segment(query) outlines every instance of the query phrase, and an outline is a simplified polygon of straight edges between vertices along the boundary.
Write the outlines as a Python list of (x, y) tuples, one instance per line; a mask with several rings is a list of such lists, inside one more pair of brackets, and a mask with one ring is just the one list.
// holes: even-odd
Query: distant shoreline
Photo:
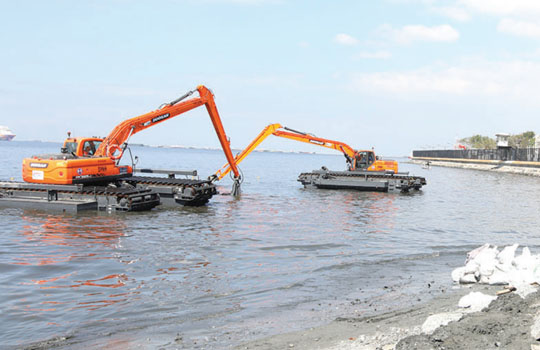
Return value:
[[(201, 150), (217, 151), (221, 151), (221, 148), (203, 147), (188, 146), (176, 145), (150, 145), (138, 143), (130, 143), (129, 146), (155, 148), (174, 149)], [(339, 155), (341, 154), (321, 153), (317, 152), (297, 151), (270, 150), (270, 149), (257, 149), (252, 152), (263, 153), (279, 153), (302, 154), (325, 155), (335, 156), (333, 155)], [(53, 141), (31, 140), (14, 140), (9, 143), (39, 143), (56, 144), (60, 145), (60, 142)], [(232, 152), (241, 152), (243, 149), (232, 148)]]
[[(206, 150), (215, 151), (222, 151), (221, 148), (203, 147), (188, 146), (178, 145), (150, 145), (138, 143), (130, 143), (129, 146), (140, 147), (172, 149)], [(330, 153), (323, 153), (312, 151), (287, 151), (281, 150), (261, 149), (263, 148), (252, 151), (259, 153), (275, 153), (298, 154), (318, 155), (333, 156), (342, 156), (342, 154), (338, 152)], [(61, 142), (52, 141), (30, 140), (14, 140), (5, 143), (43, 143), (56, 144), (60, 145)], [(403, 156), (383, 156), (383, 159), (407, 158), (404, 154)], [(232, 148), (232, 151), (236, 153), (243, 151), (243, 149), (236, 148)]]

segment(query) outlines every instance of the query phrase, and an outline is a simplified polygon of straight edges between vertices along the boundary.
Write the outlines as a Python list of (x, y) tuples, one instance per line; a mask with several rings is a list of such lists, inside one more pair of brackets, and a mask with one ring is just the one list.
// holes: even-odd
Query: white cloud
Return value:
[(499, 32), (516, 35), (517, 36), (523, 36), (536, 38), (540, 38), (540, 25), (532, 22), (521, 21), (510, 19), (502, 19), (499, 23), (497, 28)]
[(540, 79), (540, 63), (531, 61), (492, 62), (483, 60), (465, 62), (452, 66), (432, 66), (416, 70), (397, 72), (364, 73), (354, 75), (350, 85), (352, 89), (366, 93), (379, 92), (385, 94), (391, 93), (404, 96), (445, 95), (478, 96), (496, 97), (502, 99), (512, 99), (537, 101), (540, 94), (540, 87), (537, 83)]
[(448, 6), (450, 7), (435, 7), (431, 8), (432, 13), (433, 12), (452, 19), (457, 21), (464, 22), (469, 21), (471, 18), (470, 12), (460, 7), (454, 7)]
[(408, 72), (387, 72), (356, 75), (351, 85), (356, 89), (365, 91), (376, 90), (401, 94), (436, 93), (442, 93), (461, 94), (465, 93), (470, 86), (470, 82), (459, 76), (453, 76), (447, 72), (412, 71)]
[(458, 40), (459, 36), (459, 32), (449, 25), (441, 25), (429, 27), (422, 25), (408, 25), (398, 29), (396, 29), (389, 25), (384, 25), (379, 29), (384, 33), (391, 37), (392, 39), (401, 44), (409, 44), (416, 41), (437, 42), (452, 42)]
[(334, 37), (334, 41), (339, 44), (347, 46), (354, 46), (358, 44), (360, 42), (356, 38), (347, 34), (341, 33), (339, 34), (338, 34)]
[(356, 59), (387, 59), (391, 57), (392, 55), (390, 52), (386, 51), (379, 51), (371, 52), (363, 51), (365, 52), (360, 52), (354, 55), (353, 58)]
[(521, 15), (540, 14), (540, 1), (536, 0), (458, 0), (459, 3), (479, 12), (498, 15)]

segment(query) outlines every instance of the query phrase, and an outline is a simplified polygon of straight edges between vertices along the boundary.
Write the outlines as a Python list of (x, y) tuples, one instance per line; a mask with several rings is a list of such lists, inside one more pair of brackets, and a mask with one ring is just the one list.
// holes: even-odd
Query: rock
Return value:
[(533, 324), (531, 325), (530, 332), (531, 337), (535, 340), (540, 339), (540, 313), (537, 313), (534, 318), (533, 320)]
[(484, 244), (484, 245), (473, 250), (468, 253), (467, 254), (467, 258), (465, 262), (466, 265), (469, 261), (470, 261), (476, 258), (480, 253), (486, 249), (489, 249), (490, 245), (489, 243)]
[(481, 276), (490, 276), (494, 273), (496, 266), (497, 259), (495, 258), (496, 254), (495, 252), (490, 256), (485, 256), (483, 260), (478, 262), (479, 266), (478, 271)]
[(471, 261), (470, 261), (465, 265), (464, 269), (465, 274), (475, 273), (478, 271), (479, 265), (473, 260)]
[(515, 252), (519, 245), (517, 244), (513, 244), (515, 245), (505, 247), (497, 256), (497, 259), (500, 265), (511, 266), (515, 256)]
[(537, 291), (537, 288), (527, 283), (525, 284), (515, 285), (516, 289), (517, 289), (516, 292), (521, 298), (524, 298), (528, 295), (533, 293)]
[(528, 247), (523, 247), (521, 255), (516, 257), (516, 251), (519, 245), (517, 244), (505, 247), (499, 252), (496, 246), (492, 247), (488, 244), (486, 244), (468, 253), (465, 266), (457, 268), (452, 271), (452, 277), (453, 281), (463, 284), (480, 283), (494, 285), (512, 285), (518, 287), (517, 293), (523, 298), (536, 290), (529, 285), (540, 282), (540, 255), (532, 255)]
[(492, 276), (489, 276), (481, 275), (478, 282), (481, 284), (489, 284), (490, 278)]
[(459, 282), (463, 284), (473, 283), (477, 283), (477, 280), (475, 275), (473, 274), (466, 274), (460, 278)]
[(429, 316), (426, 320), (422, 325), (422, 332), (426, 334), (430, 334), (434, 331), (441, 326), (444, 326), (451, 322), (458, 321), (463, 317), (463, 312), (447, 312), (436, 314)]
[(491, 285), (504, 285), (508, 284), (509, 276), (510, 275), (506, 272), (502, 271), (497, 267), (494, 271), (492, 275), (488, 278), (490, 286)]
[(461, 278), (465, 275), (465, 268), (463, 267), (459, 267), (455, 269), (451, 272), (452, 279), (455, 283), (459, 282)]
[(472, 292), (462, 297), (459, 301), (458, 306), (462, 308), (467, 308), (469, 312), (475, 312), (480, 311), (488, 306), (497, 297), (484, 294), (480, 292)]
[(533, 258), (530, 251), (528, 247), (524, 247), (522, 250), (522, 254), (514, 259), (513, 263), (517, 269), (527, 269), (531, 267), (532, 265), (536, 265), (536, 259)]

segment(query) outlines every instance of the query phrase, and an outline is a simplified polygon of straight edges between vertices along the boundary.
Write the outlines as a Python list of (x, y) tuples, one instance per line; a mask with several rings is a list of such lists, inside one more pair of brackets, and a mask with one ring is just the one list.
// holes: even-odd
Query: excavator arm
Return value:
[[(216, 106), (212, 92), (201, 84), (197, 89), (189, 92), (177, 99), (169, 103), (163, 105), (157, 110), (127, 120), (121, 123), (113, 129), (111, 133), (107, 136), (96, 151), (94, 157), (101, 157), (107, 156), (114, 159), (120, 158), (127, 145), (129, 138), (137, 133), (162, 122), (203, 105), (205, 105), (208, 112), (217, 135), (228, 162), (229, 171), (233, 171), (236, 179), (241, 177), (236, 164)], [(186, 100), (185, 99), (198, 90), (199, 96)]]
[[(341, 142), (325, 139), (284, 127), (280, 123), (271, 124), (264, 128), (260, 134), (240, 153), (235, 158), (235, 164), (237, 165), (241, 162), (259, 145), (270, 135), (291, 139), (297, 141), (304, 142), (336, 150), (342, 152), (345, 156), (348, 162), (352, 164), (355, 156), (356, 152), (353, 148), (346, 144)], [(226, 164), (214, 174), (220, 180), (231, 171), (230, 165)]]
[(277, 130), (273, 135), (311, 144), (332, 149), (339, 151), (352, 158), (355, 156), (356, 152), (353, 148), (346, 144), (342, 142), (325, 139), (284, 127), (287, 131)]
[[(270, 135), (274, 133), (274, 132), (282, 127), (281, 125), (276, 123), (277, 124), (271, 124), (264, 128), (258, 136), (240, 153), (234, 158), (235, 164), (237, 165), (241, 162), (261, 143)], [(231, 170), (230, 164), (226, 164), (214, 174), (219, 181), (228, 174)]]

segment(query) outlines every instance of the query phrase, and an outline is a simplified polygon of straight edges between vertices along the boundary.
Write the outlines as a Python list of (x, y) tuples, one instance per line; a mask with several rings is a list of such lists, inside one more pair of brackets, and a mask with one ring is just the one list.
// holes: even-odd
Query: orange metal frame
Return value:
[[(353, 169), (356, 169), (356, 155), (361, 152), (368, 152), (373, 154), (373, 162), (367, 170), (372, 171), (380, 171), (391, 170), (397, 173), (398, 169), (397, 162), (393, 161), (383, 161), (377, 160), (373, 151), (358, 151), (343, 142), (326, 139), (305, 133), (286, 131), (280, 129), (287, 129), (278, 123), (266, 126), (245, 149), (235, 157), (236, 166), (241, 162), (269, 136), (272, 135), (319, 146), (340, 151), (345, 155), (350, 162)], [(229, 173), (232, 169), (226, 164), (214, 174), (220, 180)]]
[(132, 174), (132, 168), (128, 166), (120, 166), (114, 161), (121, 157), (129, 138), (134, 134), (200, 106), (205, 105), (229, 165), (236, 178), (241, 178), (237, 167), (211, 91), (201, 84), (197, 89), (199, 96), (182, 102), (181, 99), (190, 96), (194, 91), (190, 92), (177, 100), (165, 105), (161, 108), (143, 115), (129, 119), (116, 126), (100, 145), (93, 156), (85, 157), (82, 148), (83, 142), (89, 140), (101, 141), (101, 139), (93, 138), (69, 138), (68, 141), (74, 140), (79, 142), (76, 155), (82, 158), (70, 159), (66, 157), (61, 159), (34, 157), (23, 159), (23, 178), (25, 182), (52, 184), (69, 184), (89, 178), (97, 179), (128, 174)]
[(219, 140), (228, 162), (232, 170), (236, 177), (240, 176), (233, 157), (227, 137), (218, 112), (212, 92), (206, 86), (201, 85), (196, 88), (200, 96), (175, 104), (168, 104), (159, 109), (140, 116), (129, 119), (121, 123), (113, 129), (111, 133), (106, 137), (96, 152), (95, 156), (112, 156), (111, 150), (117, 149), (122, 146), (127, 139), (137, 133), (171, 118), (203, 105), (206, 107)]

